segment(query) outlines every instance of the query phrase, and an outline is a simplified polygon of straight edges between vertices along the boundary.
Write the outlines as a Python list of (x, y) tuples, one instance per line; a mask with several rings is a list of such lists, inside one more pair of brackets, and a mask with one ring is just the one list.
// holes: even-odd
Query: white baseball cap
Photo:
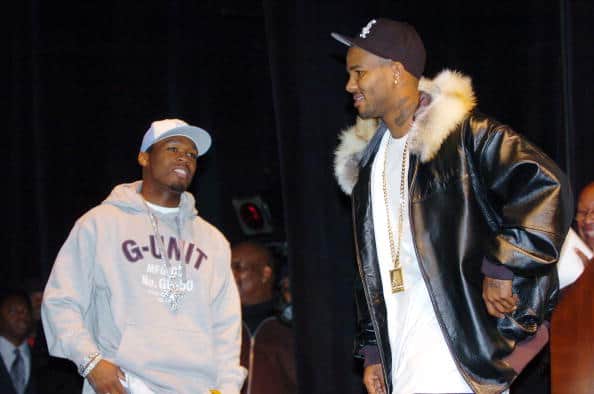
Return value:
[(155, 143), (171, 136), (183, 136), (188, 138), (193, 141), (198, 151), (198, 156), (205, 154), (209, 149), (212, 142), (211, 137), (208, 132), (201, 128), (190, 125), (184, 121), (179, 119), (163, 119), (165, 120), (154, 121), (144, 135), (141, 146), (140, 152), (145, 152)]

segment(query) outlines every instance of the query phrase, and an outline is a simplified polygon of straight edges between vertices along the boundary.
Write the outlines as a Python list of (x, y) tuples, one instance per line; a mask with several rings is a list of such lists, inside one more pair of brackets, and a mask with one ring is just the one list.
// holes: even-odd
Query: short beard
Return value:
[(187, 190), (187, 186), (180, 183), (178, 183), (170, 185), (170, 189), (174, 192), (181, 194)]
[(359, 117), (363, 119), (367, 119), (376, 118), (379, 117), (371, 111), (360, 112), (362, 111), (357, 111)]

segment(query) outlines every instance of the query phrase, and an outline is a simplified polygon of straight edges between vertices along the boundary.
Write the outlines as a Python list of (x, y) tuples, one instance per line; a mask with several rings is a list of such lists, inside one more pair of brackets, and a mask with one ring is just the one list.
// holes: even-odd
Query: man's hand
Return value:
[(381, 364), (373, 364), (365, 367), (363, 377), (363, 382), (369, 394), (386, 394), (386, 388), (384, 382), (383, 374)]
[(510, 313), (514, 311), (518, 302), (518, 297), (516, 294), (512, 294), (512, 280), (502, 280), (485, 277), (483, 281), (483, 289), (482, 296), (489, 314), (499, 318), (503, 318), (505, 313)]
[(118, 366), (103, 359), (97, 364), (87, 376), (88, 381), (92, 386), (97, 394), (127, 394), (127, 392), (120, 382), (120, 379), (125, 380), (125, 375), (121, 369)]

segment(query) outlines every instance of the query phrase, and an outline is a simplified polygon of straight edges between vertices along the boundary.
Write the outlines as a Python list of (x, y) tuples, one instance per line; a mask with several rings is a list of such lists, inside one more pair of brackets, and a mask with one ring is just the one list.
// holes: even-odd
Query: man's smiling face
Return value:
[(594, 183), (591, 183), (582, 190), (579, 197), (576, 215), (575, 218), (577, 225), (579, 235), (588, 245), (592, 249), (594, 249)]
[(348, 50), (346, 62), (349, 78), (346, 87), (347, 92), (351, 93), (353, 97), (355, 107), (358, 111), (360, 117), (365, 118), (382, 118), (388, 109), (392, 99), (393, 89), (392, 91), (393, 74), (390, 68), (390, 60), (379, 57), (358, 47), (354, 46)]

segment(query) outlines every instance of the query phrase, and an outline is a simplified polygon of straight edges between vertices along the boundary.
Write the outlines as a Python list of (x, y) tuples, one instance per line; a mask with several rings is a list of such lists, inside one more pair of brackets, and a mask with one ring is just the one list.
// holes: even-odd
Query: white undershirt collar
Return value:
[(155, 204), (152, 203), (146, 200), (145, 200), (147, 205), (153, 210), (163, 214), (175, 213), (179, 212), (180, 207), (179, 206), (175, 207), (167, 207)]

